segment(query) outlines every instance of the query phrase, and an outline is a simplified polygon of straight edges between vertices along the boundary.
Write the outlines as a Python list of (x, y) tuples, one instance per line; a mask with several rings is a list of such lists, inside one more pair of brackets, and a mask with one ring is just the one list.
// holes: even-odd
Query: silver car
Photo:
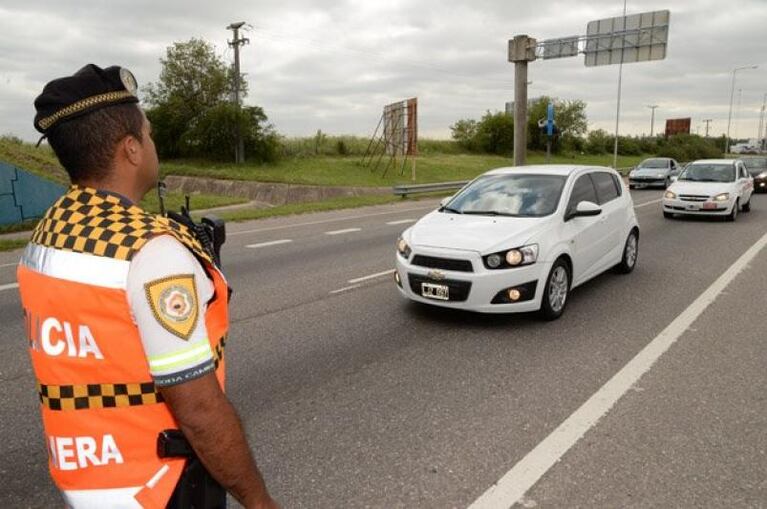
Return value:
[(681, 169), (678, 162), (671, 158), (666, 158), (661, 157), (645, 159), (629, 173), (629, 185), (630, 189), (646, 187), (658, 187), (667, 188), (673, 181), (672, 177), (677, 177)]

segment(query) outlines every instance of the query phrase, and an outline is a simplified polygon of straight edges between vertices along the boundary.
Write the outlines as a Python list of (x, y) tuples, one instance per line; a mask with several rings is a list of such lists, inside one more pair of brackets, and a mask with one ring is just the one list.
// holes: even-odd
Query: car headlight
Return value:
[(713, 199), (713, 201), (718, 201), (720, 202), (729, 200), (731, 194), (727, 193), (723, 193), (716, 195)]
[(675, 193), (671, 191), (667, 190), (664, 195), (664, 198), (669, 199), (676, 199), (677, 197), (676, 193)]
[(412, 251), (410, 247), (404, 239), (400, 237), (397, 242), (397, 251), (399, 255), (408, 260)]
[(767, 171), (766, 171), (757, 175), (757, 178), (767, 178)]
[(629, 173), (629, 177), (634, 177), (636, 173), (636, 171), (635, 170), (631, 170)]
[(488, 255), (482, 258), (487, 269), (504, 269), (533, 264), (537, 261), (539, 247), (536, 243), (526, 246)]

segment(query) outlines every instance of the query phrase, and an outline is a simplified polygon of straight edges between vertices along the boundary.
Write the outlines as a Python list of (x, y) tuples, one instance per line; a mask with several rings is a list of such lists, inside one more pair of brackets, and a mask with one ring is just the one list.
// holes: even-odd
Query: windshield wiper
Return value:
[(697, 181), (702, 182), (727, 182), (725, 181), (715, 179), (705, 178), (703, 179), (697, 179)]
[(446, 206), (444, 206), (439, 209), (440, 212), (446, 212), (458, 214), (462, 214), (464, 213), (460, 211)]

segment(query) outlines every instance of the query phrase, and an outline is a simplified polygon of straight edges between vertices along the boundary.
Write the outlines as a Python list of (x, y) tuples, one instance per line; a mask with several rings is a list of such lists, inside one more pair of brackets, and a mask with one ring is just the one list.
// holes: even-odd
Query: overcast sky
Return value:
[[(251, 42), (241, 50), (241, 66), (251, 89), (245, 103), (262, 105), (279, 132), (289, 136), (312, 135), (318, 128), (327, 133), (369, 136), (375, 128), (384, 104), (413, 96), (419, 97), (419, 125), (422, 136), (449, 138), (449, 126), (459, 118), (478, 118), (487, 110), (503, 110), (505, 102), (513, 99), (513, 65), (507, 62), (507, 40), (518, 33), (541, 39), (584, 34), (588, 20), (622, 15), (622, 0), (462, 0), (345, 0), (284, 0), (279, 2), (262, 0), (185, 1), (2, 0), (0, 7), (0, 134), (14, 134), (30, 141), (38, 137), (32, 126), (34, 99), (48, 80), (71, 74), (84, 64), (121, 65), (132, 70), (141, 85), (157, 80), (166, 46), (198, 36), (212, 42), (222, 57), (232, 60), (227, 24), (243, 20), (253, 26), (244, 34)], [(737, 72), (731, 135), (756, 138), (767, 81), (767, 0), (628, 0), (628, 14), (663, 9), (672, 11), (667, 59), (660, 61), (624, 65), (621, 133), (640, 134), (650, 131), (650, 104), (657, 104), (655, 130), (662, 130), (665, 118), (692, 117), (692, 130), (704, 133), (703, 119), (712, 119), (711, 134), (721, 134), (726, 130), (733, 67), (759, 64), (759, 69)], [(589, 127), (614, 130), (618, 66), (584, 67), (582, 57), (532, 62), (529, 67), (530, 97), (542, 95), (586, 101)]]

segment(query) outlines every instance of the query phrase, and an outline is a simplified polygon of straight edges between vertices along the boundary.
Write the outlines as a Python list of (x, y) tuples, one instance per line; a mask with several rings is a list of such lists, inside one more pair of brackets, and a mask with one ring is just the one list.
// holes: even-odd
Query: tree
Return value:
[(544, 96), (530, 105), (528, 112), (528, 148), (536, 150), (545, 150), (547, 138), (546, 134), (542, 132), (538, 125), (538, 121), (547, 118), (547, 108), (549, 103), (553, 103), (555, 111), (555, 122), (558, 132), (558, 136), (553, 148), (556, 152), (562, 142), (569, 145), (575, 144), (572, 138), (581, 137), (587, 131), (587, 122), (585, 112), (586, 103), (580, 100), (561, 100)]
[[(173, 158), (182, 156), (207, 157), (224, 160), (234, 159), (236, 132), (239, 124), (245, 142), (246, 152), (250, 157), (263, 161), (263, 157), (276, 157), (278, 150), (268, 145), (276, 142), (277, 136), (262, 109), (258, 107), (244, 107), (238, 112), (236, 105), (229, 101), (233, 93), (234, 74), (232, 68), (217, 55), (212, 45), (204, 40), (194, 38), (184, 42), (177, 42), (167, 48), (165, 58), (160, 58), (162, 68), (158, 83), (150, 83), (144, 90), (149, 107), (147, 115), (153, 125), (154, 137), (160, 156)], [(247, 83), (240, 77), (240, 90), (243, 97), (247, 94)]]

